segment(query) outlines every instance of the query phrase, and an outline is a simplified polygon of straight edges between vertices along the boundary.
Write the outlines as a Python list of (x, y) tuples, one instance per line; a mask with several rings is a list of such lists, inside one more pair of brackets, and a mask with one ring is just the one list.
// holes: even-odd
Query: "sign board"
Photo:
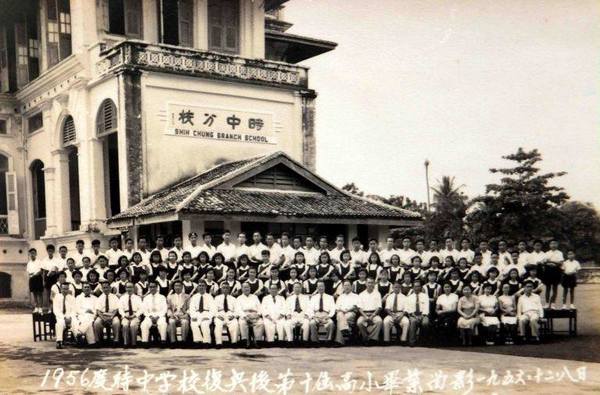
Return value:
[(211, 140), (258, 144), (277, 144), (277, 139), (273, 131), (273, 118), (272, 114), (191, 105), (168, 103), (167, 114), (167, 125), (165, 135), (180, 136)]

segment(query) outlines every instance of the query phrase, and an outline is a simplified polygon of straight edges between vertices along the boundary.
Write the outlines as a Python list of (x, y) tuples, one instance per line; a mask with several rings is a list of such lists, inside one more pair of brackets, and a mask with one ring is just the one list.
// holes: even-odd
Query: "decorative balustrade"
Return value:
[(108, 49), (101, 52), (101, 58), (96, 65), (96, 72), (98, 77), (121, 69), (138, 69), (199, 76), (207, 78), (233, 80), (281, 87), (301, 89), (307, 88), (308, 84), (307, 75), (307, 68), (285, 63), (259, 59), (248, 59), (237, 56), (164, 45), (150, 44), (138, 41), (123, 41)]

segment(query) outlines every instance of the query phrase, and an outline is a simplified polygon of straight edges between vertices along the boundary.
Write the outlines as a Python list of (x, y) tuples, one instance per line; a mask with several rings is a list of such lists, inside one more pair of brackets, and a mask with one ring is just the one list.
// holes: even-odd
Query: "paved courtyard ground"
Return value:
[(68, 394), (91, 393), (269, 393), (468, 393), (521, 393), (530, 392), (552, 394), (600, 393), (600, 308), (596, 301), (600, 300), (600, 285), (578, 286), (579, 328), (580, 335), (576, 338), (560, 338), (542, 345), (453, 348), (358, 347), (329, 349), (292, 349), (276, 348), (253, 350), (142, 349), (98, 349), (88, 350), (72, 348), (57, 351), (52, 342), (32, 342), (30, 315), (19, 311), (0, 311), (0, 393), (55, 393)]

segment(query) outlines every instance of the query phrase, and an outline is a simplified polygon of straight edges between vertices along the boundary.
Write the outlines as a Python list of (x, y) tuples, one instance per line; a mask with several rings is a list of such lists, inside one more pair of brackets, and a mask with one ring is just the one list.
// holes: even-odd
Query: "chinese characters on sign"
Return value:
[(587, 366), (570, 369), (565, 366), (557, 366), (552, 370), (536, 368), (526, 371), (520, 369), (512, 370), (490, 370), (489, 372), (477, 373), (472, 369), (465, 370), (424, 372), (417, 368), (402, 371), (397, 369), (388, 371), (380, 376), (370, 371), (366, 371), (366, 377), (347, 371), (340, 375), (333, 375), (326, 371), (314, 372), (293, 372), (288, 368), (285, 372), (271, 373), (264, 370), (250, 373), (234, 369), (223, 371), (219, 369), (209, 369), (197, 371), (193, 369), (186, 369), (180, 372), (167, 370), (161, 372), (135, 371), (126, 365), (121, 370), (111, 371), (104, 369), (66, 370), (62, 368), (47, 369), (39, 388), (46, 390), (55, 390), (69, 388), (75, 392), (85, 391), (116, 391), (142, 393), (168, 393), (191, 394), (227, 393), (246, 394), (268, 393), (286, 395), (294, 393), (312, 394), (319, 393), (358, 393), (393, 394), (399, 393), (416, 394), (427, 392), (466, 394), (485, 392), (499, 393), (509, 391), (525, 391), (530, 385), (532, 389), (541, 384), (557, 385), (562, 383), (578, 385), (585, 384), (587, 380)]
[(277, 140), (273, 133), (272, 120), (272, 114), (233, 110), (226, 110), (214, 108), (169, 103), (167, 110), (168, 116), (166, 134), (170, 135), (200, 138), (204, 139), (259, 144), (276, 144)]

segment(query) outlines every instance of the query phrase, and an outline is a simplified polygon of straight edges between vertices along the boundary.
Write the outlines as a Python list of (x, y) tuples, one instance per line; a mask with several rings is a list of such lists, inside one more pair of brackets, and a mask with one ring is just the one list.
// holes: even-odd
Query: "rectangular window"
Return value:
[(6, 135), (7, 133), (7, 121), (4, 119), (0, 119), (0, 135)]
[(26, 27), (25, 23), (15, 23), (14, 27), (15, 35), (15, 43), (17, 87), (21, 88), (29, 82), (29, 71), (28, 66), (29, 62), (28, 51), (28, 44)]
[(240, 9), (239, 4), (239, 0), (208, 0), (208, 23), (209, 49), (215, 51), (233, 53), (239, 53)]
[(71, 27), (70, 0), (47, 0), (47, 44), (48, 66), (50, 67), (56, 64), (60, 61), (71, 55), (72, 51), (71, 42)]
[(194, 11), (193, 4), (193, 0), (162, 0), (161, 7), (161, 31), (162, 43), (189, 47), (193, 47), (193, 15)]
[(103, 0), (103, 11), (108, 13), (108, 32), (112, 34), (125, 35), (128, 37), (142, 39), (142, 5), (141, 0)]
[(32, 133), (42, 128), (43, 128), (43, 114), (44, 113), (40, 112), (36, 114), (29, 117), (27, 122), (28, 128), (28, 133)]
[(8, 55), (8, 48), (7, 43), (6, 30), (5, 26), (0, 25), (0, 92), (4, 93), (10, 91), (9, 82), (9, 78)]

